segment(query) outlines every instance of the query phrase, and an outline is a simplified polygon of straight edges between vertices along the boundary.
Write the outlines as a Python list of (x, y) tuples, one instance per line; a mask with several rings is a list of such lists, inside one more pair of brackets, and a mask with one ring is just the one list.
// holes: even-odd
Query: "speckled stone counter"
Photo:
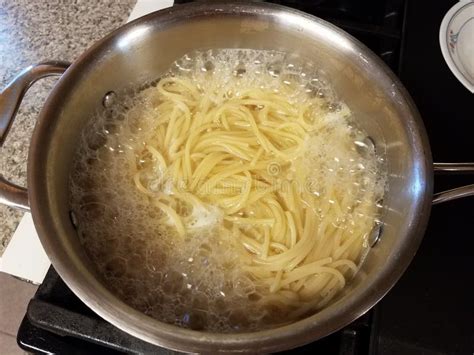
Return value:
[[(20, 70), (31, 64), (46, 60), (59, 60), (72, 61), (97, 40), (126, 22), (136, 0), (51, 0), (47, 1), (19, 0), (0, 0), (0, 88), (4, 87)], [(25, 97), (9, 135), (4, 145), (0, 150), (0, 174), (20, 185), (26, 186), (26, 166), (29, 144), (35, 121), (44, 101), (57, 79), (47, 78), (35, 83)], [(0, 205), (0, 256), (8, 243), (22, 216), (21, 212)]]

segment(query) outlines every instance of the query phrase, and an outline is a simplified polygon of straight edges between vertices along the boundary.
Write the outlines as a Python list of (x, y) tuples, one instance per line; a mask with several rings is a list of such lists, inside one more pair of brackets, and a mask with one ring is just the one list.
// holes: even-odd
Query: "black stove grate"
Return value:
[[(404, 26), (405, 0), (364, 0), (360, 1), (350, 0), (273, 0), (271, 1), (265, 1), (294, 8), (319, 17), (341, 28), (361, 41), (375, 53), (380, 56), (391, 69), (398, 73), (399, 67), (401, 42)], [(192, 2), (195, 0), (175, 0), (174, 4), (182, 4)]]
[[(28, 306), (27, 313), (20, 326), (17, 338), (20, 347), (27, 351), (40, 354), (59, 354), (84, 353), (119, 354), (123, 353), (132, 354), (152, 353), (157, 354), (177, 354), (179, 353), (149, 344), (120, 330), (102, 319), (88, 308), (84, 303), (77, 298), (61, 279), (51, 266), (45, 279)], [(367, 354), (369, 350), (372, 314), (368, 313), (342, 330), (320, 340), (290, 352), (300, 354), (313, 353), (346, 355), (359, 354)]]

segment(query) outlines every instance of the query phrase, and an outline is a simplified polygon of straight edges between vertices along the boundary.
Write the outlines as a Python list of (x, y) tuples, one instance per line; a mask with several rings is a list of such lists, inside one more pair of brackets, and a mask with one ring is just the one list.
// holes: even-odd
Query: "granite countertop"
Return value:
[[(96, 41), (126, 22), (136, 0), (99, 0), (95, 1), (79, 0), (51, 0), (46, 2), (26, 0), (0, 0), (0, 90), (20, 71), (31, 64), (46, 60), (57, 60), (72, 61)], [(37, 116), (49, 92), (57, 79), (47, 78), (35, 83), (25, 96), (9, 135), (0, 151), (0, 173), (6, 178), (22, 186), (26, 186), (26, 166), (29, 143)], [(0, 205), (0, 257), (22, 217), (22, 212)]]

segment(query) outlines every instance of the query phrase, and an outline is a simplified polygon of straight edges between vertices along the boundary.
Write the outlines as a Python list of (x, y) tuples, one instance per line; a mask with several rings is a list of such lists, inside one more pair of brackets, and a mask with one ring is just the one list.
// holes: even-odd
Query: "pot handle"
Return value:
[[(61, 75), (67, 69), (70, 64), (65, 62), (55, 61), (48, 61), (27, 67), (12, 80), (0, 93), (0, 147), (2, 146), (7, 136), (25, 93), (34, 82), (44, 77), (55, 75)], [(0, 203), (12, 207), (25, 210), (29, 210), (28, 194), (27, 189), (7, 181), (4, 177), (0, 175)]]
[[(445, 191), (439, 192), (434, 194), (433, 200), (433, 204), (436, 204), (449, 201), (456, 199), (470, 196), (474, 196), (474, 184), (473, 184)], [(433, 165), (435, 173), (454, 174), (474, 174), (474, 163), (434, 163)]]

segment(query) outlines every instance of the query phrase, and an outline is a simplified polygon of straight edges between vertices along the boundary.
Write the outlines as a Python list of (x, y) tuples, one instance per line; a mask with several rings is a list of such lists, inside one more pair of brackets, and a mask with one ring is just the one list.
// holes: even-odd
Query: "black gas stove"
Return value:
[[(474, 276), (473, 259), (474, 197), (434, 207), (424, 240), (414, 260), (402, 278), (383, 300), (368, 313), (345, 328), (323, 339), (292, 351), (290, 353), (347, 354), (427, 354), (474, 354)], [(358, 38), (383, 59), (400, 78), (412, 96), (420, 111), (429, 135), (435, 161), (452, 162), (474, 160), (474, 142), (471, 138), (474, 127), (474, 97), (455, 78), (443, 60), (438, 42), (439, 26), (444, 15), (457, 0), (430, 1), (426, 0), (277, 0), (272, 2), (296, 8), (330, 21)], [(30, 304), (18, 333), (18, 343), (25, 350), (36, 353), (50, 354), (99, 353), (103, 354), (126, 353), (145, 353), (170, 354), (174, 352), (148, 344), (121, 331), (98, 317), (77, 298), (51, 268)], [(436, 177), (435, 189), (440, 190), (471, 182), (473, 177)], [(176, 0), (176, 4), (190, 1)]]

